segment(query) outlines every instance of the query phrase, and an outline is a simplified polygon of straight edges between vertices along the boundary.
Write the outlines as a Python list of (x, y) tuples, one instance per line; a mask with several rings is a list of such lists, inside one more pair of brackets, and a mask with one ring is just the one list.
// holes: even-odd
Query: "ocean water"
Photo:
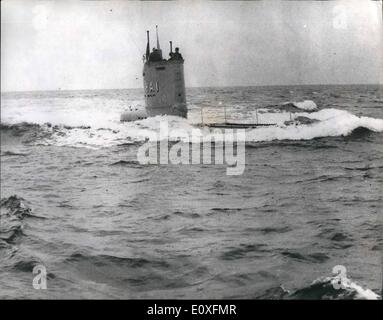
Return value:
[[(143, 106), (142, 90), (110, 90), (1, 93), (1, 197), (0, 234), (0, 298), (12, 299), (37, 298), (238, 298), (261, 299), (339, 299), (380, 298), (382, 285), (383, 200), (383, 86), (305, 86), (218, 88), (188, 88), (188, 119), (166, 116), (151, 118), (130, 123), (119, 123), (120, 114), (128, 106)], [(160, 123), (166, 121), (173, 132), (189, 132), (197, 127), (207, 136), (211, 130), (202, 124), (223, 121), (225, 114), (228, 121), (255, 122), (276, 123), (276, 126), (246, 130), (246, 166), (242, 175), (228, 176), (225, 165), (196, 164), (192, 165), (140, 164), (137, 160), (137, 151), (150, 133), (158, 133)], [(47, 271), (47, 290), (35, 290), (32, 284), (35, 265), (43, 265)], [(344, 286), (337, 290), (332, 283), (340, 278), (333, 274), (333, 267), (343, 265), (348, 273), (342, 275)], [(311, 110), (312, 103), (295, 103), (311, 100), (318, 107)]]

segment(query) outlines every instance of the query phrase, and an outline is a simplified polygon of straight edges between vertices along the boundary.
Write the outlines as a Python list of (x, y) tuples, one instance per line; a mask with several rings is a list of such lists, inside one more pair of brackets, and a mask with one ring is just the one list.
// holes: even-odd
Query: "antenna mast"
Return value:
[(160, 50), (160, 47), (158, 33), (158, 27), (156, 24), (156, 30), (157, 44), (157, 49)]
[(150, 47), (149, 34), (149, 30), (147, 30), (147, 40), (146, 55), (146, 60), (149, 61)]

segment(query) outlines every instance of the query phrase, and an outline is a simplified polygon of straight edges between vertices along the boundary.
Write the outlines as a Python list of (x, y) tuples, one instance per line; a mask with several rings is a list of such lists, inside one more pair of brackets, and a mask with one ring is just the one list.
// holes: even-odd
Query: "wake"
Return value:
[[(24, 140), (31, 144), (78, 147), (96, 149), (131, 144), (142, 143), (154, 136), (159, 136), (161, 123), (166, 123), (173, 136), (166, 139), (173, 141), (193, 142), (183, 137), (192, 136), (192, 131), (198, 128), (204, 138), (217, 131), (202, 125), (193, 119), (192, 113), (196, 110), (190, 110), (188, 119), (181, 118), (174, 116), (158, 116), (132, 122), (121, 123), (119, 119), (120, 111), (124, 110), (122, 104), (113, 110), (97, 105), (93, 108), (87, 106), (77, 111), (69, 107), (41, 110), (41, 107), (37, 110), (31, 106), (22, 110), (16, 108), (2, 110), (2, 118), (1, 131), (11, 135), (24, 136)], [(370, 117), (359, 117), (345, 110), (330, 108), (319, 110), (313, 101), (307, 100), (302, 102), (289, 102), (276, 106), (247, 111), (244, 115), (233, 109), (231, 114), (235, 122), (245, 123), (254, 118), (256, 112), (262, 123), (274, 123), (274, 126), (247, 129), (244, 143), (290, 140), (308, 140), (326, 137), (345, 137), (360, 129), (372, 132), (383, 132), (383, 120)], [(222, 121), (217, 115), (217, 111), (209, 111), (204, 121)], [(229, 140), (231, 136), (222, 131), (222, 140)]]

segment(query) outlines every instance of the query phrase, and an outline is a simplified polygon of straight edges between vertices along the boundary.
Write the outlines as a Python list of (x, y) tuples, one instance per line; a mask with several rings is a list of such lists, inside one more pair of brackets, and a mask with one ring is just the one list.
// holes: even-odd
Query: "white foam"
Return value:
[[(182, 141), (185, 134), (191, 136), (192, 130), (197, 128), (190, 124), (187, 119), (171, 116), (158, 116), (134, 122), (124, 123), (114, 123), (105, 130), (96, 129), (92, 127), (89, 129), (63, 129), (58, 133), (53, 135), (49, 143), (60, 145), (97, 147), (106, 147), (130, 142), (145, 141), (147, 138), (155, 136), (159, 141), (160, 125), (165, 120), (174, 140), (178, 137)], [(303, 116), (319, 121), (308, 125), (297, 125), (287, 126), (280, 123), (280, 120), (278, 126), (264, 127), (257, 128), (246, 131), (246, 142), (257, 142), (279, 140), (308, 140), (323, 137), (347, 136), (354, 130), (359, 127), (363, 127), (376, 132), (383, 132), (383, 120), (366, 117), (358, 117), (344, 110), (330, 109), (325, 109), (314, 113), (299, 113), (295, 116)], [(206, 127), (201, 129), (202, 136), (206, 136), (214, 132)], [(222, 139), (229, 139), (236, 138), (228, 135), (222, 135)], [(281, 114), (275, 114), (277, 118)]]
[(79, 98), (58, 98), (24, 99), (10, 99), (2, 100), (1, 116), (2, 122), (10, 124), (25, 122), (39, 124), (49, 123), (53, 125), (62, 125), (74, 127), (83, 126), (90, 126), (95, 129), (102, 128), (118, 129), (116, 125), (120, 124), (120, 114), (125, 110), (128, 105), (135, 106), (143, 105), (143, 101), (125, 101), (121, 99), (110, 99), (96, 97), (86, 98)]
[(305, 101), (297, 102), (288, 102), (284, 103), (284, 105), (292, 103), (294, 106), (300, 109), (305, 110), (311, 111), (312, 110), (316, 110), (317, 108), (317, 106), (315, 102), (311, 100), (303, 100)]
[(376, 294), (376, 293), (369, 289), (365, 289), (353, 282), (350, 283), (350, 288), (355, 290), (357, 293), (357, 298), (362, 299), (372, 300), (376, 300), (380, 299), (380, 296)]
[(336, 283), (336, 284), (340, 283), (342, 284), (342, 288), (349, 291), (354, 291), (356, 294), (356, 299), (377, 300), (381, 298), (378, 294), (369, 289), (365, 289), (345, 276), (338, 275), (332, 278), (326, 278), (325, 281), (328, 281), (332, 283)]
[(254, 129), (246, 135), (246, 141), (258, 141), (286, 140), (308, 140), (321, 137), (336, 136), (347, 136), (354, 130), (359, 127), (363, 127), (376, 132), (383, 132), (383, 120), (367, 117), (358, 117), (344, 110), (330, 109), (324, 109), (317, 112), (311, 113), (297, 113), (296, 116), (304, 116), (313, 119), (319, 120), (319, 121), (309, 125), (287, 126), (270, 127)]
[[(198, 127), (191, 125), (191, 120), (172, 116), (159, 116), (133, 122), (119, 122), (120, 113), (129, 105), (141, 105), (143, 101), (125, 101), (117, 99), (93, 98), (72, 98), (68, 99), (58, 98), (41, 100), (31, 99), (6, 100), (1, 109), (2, 122), (12, 124), (23, 122), (36, 123), (42, 125), (48, 122), (53, 125), (62, 125), (59, 130), (47, 127), (45, 129), (53, 132), (49, 139), (37, 142), (62, 146), (69, 146), (94, 148), (107, 147), (140, 141), (145, 141), (148, 137), (159, 134), (161, 122), (166, 121), (173, 136), (182, 138), (184, 134), (191, 136), (192, 131)], [(277, 126), (255, 128), (246, 131), (246, 142), (255, 142), (279, 140), (307, 140), (321, 137), (338, 136), (346, 136), (360, 126), (376, 132), (383, 132), (383, 120), (369, 117), (358, 117), (347, 111), (330, 108), (314, 112), (303, 112), (293, 113), (293, 117), (303, 116), (318, 121), (311, 124), (285, 125), (285, 121), (291, 120), (291, 114), (285, 111), (264, 109), (258, 111), (259, 122), (276, 123)], [(208, 127), (200, 128), (203, 136), (209, 135), (212, 131)], [(254, 123), (252, 116), (250, 112), (246, 119)], [(83, 126), (91, 128), (65, 128), (65, 126), (77, 127)], [(222, 137), (226, 139), (232, 138), (230, 134)], [(311, 104), (304, 103), (306, 109)]]

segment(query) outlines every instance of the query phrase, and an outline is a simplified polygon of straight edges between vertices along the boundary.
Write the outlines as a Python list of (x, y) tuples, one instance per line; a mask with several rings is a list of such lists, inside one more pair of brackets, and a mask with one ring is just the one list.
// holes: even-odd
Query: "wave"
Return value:
[(24, 157), (29, 155), (29, 153), (18, 152), (12, 151), (5, 151), (1, 153), (1, 156), (4, 157), (22, 156), (24, 156)]
[(299, 109), (309, 111), (317, 110), (318, 108), (315, 102), (311, 100), (303, 100), (305, 101), (297, 102), (286, 102), (282, 104), (283, 109), (284, 108), (288, 108), (293, 111), (297, 111), (294, 109)]
[(26, 200), (16, 195), (13, 195), (7, 198), (2, 198), (0, 201), (0, 218), (1, 222), (0, 227), (0, 239), (4, 241), (9, 243), (13, 242), (18, 235), (22, 235), (23, 223), (24, 218), (29, 217), (27, 218), (45, 219), (45, 217), (39, 216), (32, 213), (32, 209), (27, 204)]
[[(0, 257), (0, 270), (23, 272), (30, 274), (35, 266), (40, 264), (44, 265), (44, 262), (39, 258), (33, 255), (24, 247), (20, 246), (20, 241), (26, 236), (23, 232), (25, 218), (31, 218), (46, 219), (43, 217), (38, 216), (33, 213), (26, 200), (16, 195), (11, 196), (6, 198), (2, 198), (0, 202)], [(48, 279), (52, 279), (56, 276), (51, 273), (47, 273)]]
[(372, 132), (383, 132), (383, 119), (378, 119), (367, 117), (358, 117), (347, 111), (335, 109), (325, 109), (312, 113), (303, 113), (298, 115), (311, 119), (320, 120), (309, 125), (298, 125), (274, 127), (270, 127), (252, 130), (246, 137), (247, 140), (255, 142), (278, 140), (308, 140), (325, 137), (348, 136), (355, 130), (359, 128), (364, 128)]
[(355, 282), (345, 276), (341, 276), (337, 275), (332, 277), (322, 277), (315, 280), (310, 284), (302, 288), (293, 291), (286, 289), (283, 285), (276, 287), (270, 288), (261, 294), (255, 297), (257, 299), (284, 299), (289, 300), (293, 299), (306, 300), (377, 300), (382, 298), (378, 294), (368, 288), (364, 288)]
[(301, 254), (300, 252), (293, 250), (285, 250), (281, 252), (282, 255), (291, 259), (292, 259), (300, 261), (305, 261), (315, 263), (320, 263), (324, 262), (329, 259), (329, 258), (326, 254), (318, 252), (317, 253), (305, 254)]
[(23, 224), (23, 220), (25, 216), (31, 216), (31, 210), (26, 204), (25, 200), (15, 195), (6, 198), (2, 198), (0, 202), (0, 216), (1, 220), (0, 229), (0, 239), (8, 243), (14, 242), (16, 238), (22, 235)]
[(91, 266), (102, 267), (113, 266), (117, 266), (129, 268), (140, 268), (148, 266), (153, 267), (161, 268), (165, 268), (169, 267), (168, 263), (164, 260), (150, 260), (143, 258), (124, 257), (120, 257), (108, 255), (94, 255), (86, 254), (82, 252), (75, 252), (65, 260), (69, 263), (85, 263)]
[(248, 255), (252, 255), (252, 257), (260, 253), (262, 253), (262, 254), (267, 251), (264, 244), (241, 244), (239, 247), (231, 248), (223, 253), (220, 258), (223, 260), (236, 260), (247, 257)]
[[(170, 134), (169, 140), (199, 143), (200, 139), (191, 138), (192, 134), (198, 129), (203, 139), (211, 136), (217, 129), (192, 125), (191, 120), (172, 116), (158, 116), (132, 122), (124, 123), (119, 122), (119, 114), (114, 111), (107, 116), (104, 111), (100, 112), (96, 110), (89, 114), (82, 111), (75, 114), (67, 115), (59, 121), (58, 116), (55, 122), (43, 122), (48, 117), (41, 117), (40, 121), (34, 116), (35, 122), (21, 122), (11, 123), (18, 120), (17, 116), (11, 117), (4, 117), (0, 128), (2, 132), (6, 132), (14, 137), (21, 137), (23, 143), (75, 147), (98, 148), (127, 145), (145, 142), (149, 139), (160, 140), (161, 125), (166, 124)], [(374, 132), (383, 132), (383, 120), (370, 117), (359, 117), (347, 111), (331, 108), (313, 111), (308, 106), (306, 102), (302, 108), (307, 108), (311, 111), (296, 112), (292, 115), (290, 111), (271, 109), (262, 110), (261, 118), (270, 123), (275, 123), (275, 126), (261, 127), (246, 130), (245, 143), (289, 140), (311, 140), (316, 138), (349, 136), (362, 137)], [(223, 140), (227, 141), (237, 137), (223, 132), (221, 136), (214, 135), (215, 141)]]
[(294, 299), (316, 299), (314, 300), (322, 299), (320, 300), (329, 299), (333, 300), (336, 299), (350, 299), (373, 300), (377, 300), (382, 298), (373, 291), (369, 289), (365, 289), (345, 276), (334, 276), (332, 277), (326, 277), (317, 279), (313, 283), (306, 287), (297, 290), (289, 295), (289, 298)]
[[(44, 141), (44, 139), (49, 139), (49, 138), (55, 130), (57, 131), (61, 130), (57, 127), (53, 128), (48, 124), (41, 124), (22, 122), (20, 123), (11, 124), (5, 123), (0, 123), (1, 139), (2, 145), (10, 145), (14, 146), (21, 143), (26, 145), (39, 143), (37, 141)], [(7, 150), (2, 153), (2, 155), (7, 156), (12, 156), (21, 155), (20, 153), (12, 150)]]
[(133, 168), (140, 168), (144, 167), (137, 161), (131, 160), (120, 160), (111, 164), (111, 166), (125, 166)]
[[(30, 274), (35, 266), (41, 264), (45, 265), (42, 260), (37, 257), (32, 256), (25, 248), (21, 248), (16, 245), (9, 244), (6, 242), (0, 239), (0, 253), (2, 258), (0, 261), (0, 266), (1, 270), (8, 271), (26, 272), (26, 273)], [(51, 279), (55, 277), (52, 273), (47, 273), (48, 279)]]

